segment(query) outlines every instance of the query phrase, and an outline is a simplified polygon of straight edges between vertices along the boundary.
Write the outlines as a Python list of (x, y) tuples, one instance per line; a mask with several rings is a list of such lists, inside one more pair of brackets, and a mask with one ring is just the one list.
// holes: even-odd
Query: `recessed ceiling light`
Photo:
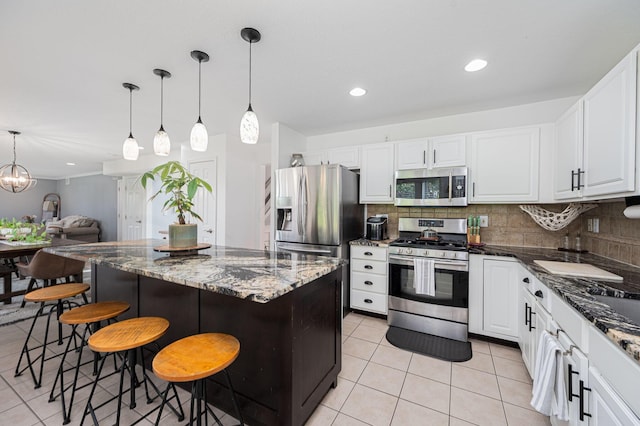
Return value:
[(487, 61), (482, 59), (474, 59), (467, 64), (464, 69), (468, 72), (473, 72), (478, 71), (486, 67), (487, 65)]
[(368, 92), (364, 89), (359, 87), (354, 87), (356, 88), (351, 89), (349, 93), (351, 96), (358, 97), (365, 95)]
[(142, 146), (138, 146), (139, 151), (140, 150), (144, 150), (145, 148)]
[(74, 166), (77, 164), (72, 162), (67, 162), (66, 165), (70, 166)]

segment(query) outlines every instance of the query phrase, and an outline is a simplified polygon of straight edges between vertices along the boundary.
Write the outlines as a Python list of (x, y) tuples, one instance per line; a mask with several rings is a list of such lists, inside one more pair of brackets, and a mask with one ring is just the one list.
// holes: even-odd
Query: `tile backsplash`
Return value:
[[(438, 208), (398, 207), (391, 205), (367, 205), (367, 215), (388, 214), (388, 230), (390, 238), (398, 238), (398, 217), (466, 218), (472, 215), (487, 215), (489, 219), (489, 226), (480, 230), (481, 241), (488, 244), (499, 245), (553, 248), (561, 247), (568, 231), (570, 238), (570, 247), (575, 247), (575, 237), (579, 232), (581, 237), (581, 248), (596, 254), (640, 267), (640, 220), (627, 219), (622, 213), (625, 208), (625, 202), (604, 202), (598, 204), (597, 208), (584, 213), (563, 229), (558, 231), (547, 231), (534, 222), (532, 218), (516, 205), (473, 205), (457, 208)], [(588, 232), (587, 223), (588, 218), (598, 218), (600, 233)], [(540, 206), (552, 212), (561, 212), (568, 204), (549, 204)]]

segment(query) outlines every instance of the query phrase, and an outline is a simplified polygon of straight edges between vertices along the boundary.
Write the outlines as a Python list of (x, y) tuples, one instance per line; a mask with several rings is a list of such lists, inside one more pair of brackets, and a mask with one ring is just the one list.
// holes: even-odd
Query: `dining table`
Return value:
[[(9, 241), (4, 239), (0, 239), (0, 260), (9, 259), (26, 256), (32, 256), (41, 249), (47, 247), (53, 247), (66, 246), (80, 244), (84, 244), (87, 242), (68, 239), (56, 238), (52, 238), (42, 241), (30, 243), (19, 241)], [(6, 304), (10, 304), (13, 297), (25, 294), (25, 290), (18, 290), (14, 291), (12, 288), (12, 274), (17, 269), (0, 263), (0, 275), (3, 279), (3, 291), (0, 295), (0, 302)]]

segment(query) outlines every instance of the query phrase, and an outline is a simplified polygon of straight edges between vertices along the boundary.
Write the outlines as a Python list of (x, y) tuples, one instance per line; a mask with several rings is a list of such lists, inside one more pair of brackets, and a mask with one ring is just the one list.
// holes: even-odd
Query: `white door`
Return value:
[(202, 222), (195, 221), (198, 225), (198, 243), (208, 243), (214, 245), (216, 240), (216, 231), (215, 227), (216, 221), (216, 163), (214, 159), (209, 161), (191, 162), (189, 163), (190, 172), (210, 184), (212, 188), (211, 194), (203, 189), (199, 189), (194, 199), (194, 211), (202, 218)]
[(146, 190), (141, 185), (138, 177), (124, 177), (123, 196), (122, 223), (122, 227), (121, 240), (136, 240), (146, 238), (145, 234), (146, 218)]

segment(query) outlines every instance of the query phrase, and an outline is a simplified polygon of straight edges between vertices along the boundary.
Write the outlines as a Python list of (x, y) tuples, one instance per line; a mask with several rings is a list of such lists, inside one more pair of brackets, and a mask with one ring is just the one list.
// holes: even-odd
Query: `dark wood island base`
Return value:
[[(159, 342), (161, 347), (186, 336), (208, 332), (230, 333), (240, 341), (240, 355), (228, 369), (245, 421), (251, 425), (303, 425), (331, 387), (335, 387), (341, 367), (341, 267), (334, 271), (266, 303), (262, 303), (139, 275), (94, 263), (92, 271), (92, 292), (94, 301), (120, 300), (130, 303), (131, 309), (123, 318), (139, 316), (161, 316), (170, 321), (169, 331)], [(223, 378), (216, 375), (208, 383), (207, 393), (209, 401), (217, 407), (234, 415), (230, 397)]]

